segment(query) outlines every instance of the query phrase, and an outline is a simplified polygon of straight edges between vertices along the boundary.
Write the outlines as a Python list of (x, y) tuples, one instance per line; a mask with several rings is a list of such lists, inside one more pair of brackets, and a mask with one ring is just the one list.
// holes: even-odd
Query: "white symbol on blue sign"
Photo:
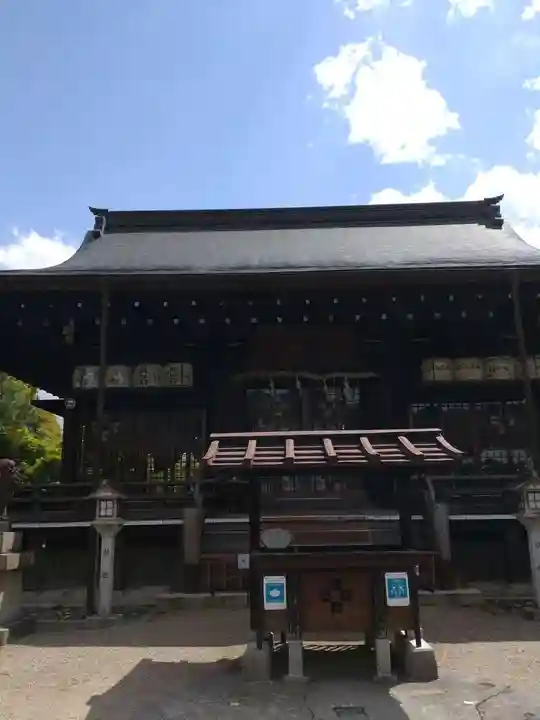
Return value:
[(398, 572), (394, 573), (385, 573), (385, 583), (387, 606), (406, 606), (410, 604), (410, 600), (409, 585), (407, 573), (403, 572)]
[(405, 580), (400, 578), (401, 579), (388, 579), (388, 596), (391, 598), (400, 598), (407, 597), (408, 593), (407, 585)]
[(286, 609), (287, 605), (286, 594), (286, 578), (283, 576), (266, 576), (263, 578), (264, 600), (264, 609)]

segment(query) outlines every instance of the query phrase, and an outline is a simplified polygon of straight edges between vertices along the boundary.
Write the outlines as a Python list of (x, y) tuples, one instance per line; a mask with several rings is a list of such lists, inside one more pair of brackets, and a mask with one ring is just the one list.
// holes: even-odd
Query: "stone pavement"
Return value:
[[(426, 635), (438, 635), (437, 652), (441, 665), (441, 680), (428, 684), (397, 684), (393, 686), (350, 677), (337, 679), (336, 672), (311, 683), (246, 683), (241, 677), (238, 660), (249, 637), (246, 613), (239, 610), (190, 612), (142, 618), (107, 629), (35, 635), (5, 649), (0, 656), (0, 720), (126, 720), (286, 720), (422, 720), (540, 720), (540, 675), (536, 670), (540, 661), (539, 625), (519, 618), (494, 617), (477, 610), (431, 608), (426, 615)], [(338, 664), (328, 652), (329, 664)]]

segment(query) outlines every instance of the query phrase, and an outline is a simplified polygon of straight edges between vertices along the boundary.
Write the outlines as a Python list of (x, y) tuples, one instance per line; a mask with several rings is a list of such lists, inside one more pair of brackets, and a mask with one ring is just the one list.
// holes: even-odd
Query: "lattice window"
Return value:
[(530, 510), (540, 510), (540, 491), (529, 491), (527, 494), (527, 498), (528, 506)]
[(498, 474), (515, 474), (526, 469), (530, 461), (526, 447), (527, 435), (527, 419), (524, 401), (500, 401), (498, 402), (474, 402), (420, 403), (411, 405), (410, 410), (411, 425), (415, 427), (440, 427), (449, 441), (465, 452), (462, 471), (487, 472)]
[[(198, 439), (201, 434), (202, 419), (200, 412), (145, 412), (120, 414), (107, 420), (101, 454), (102, 474), (112, 481), (131, 483), (155, 483), (158, 487), (164, 484), (189, 483), (198, 465)], [(96, 422), (84, 426), (82, 435), (80, 471), (84, 478), (90, 479), (94, 471), (94, 461), (96, 449)]]
[(267, 387), (251, 388), (246, 391), (249, 430), (266, 432), (297, 429), (354, 429), (358, 427), (361, 398), (360, 386), (351, 384), (344, 378), (335, 378), (325, 382), (314, 380), (307, 382), (297, 381), (293, 387), (277, 387), (274, 380), (269, 378)]

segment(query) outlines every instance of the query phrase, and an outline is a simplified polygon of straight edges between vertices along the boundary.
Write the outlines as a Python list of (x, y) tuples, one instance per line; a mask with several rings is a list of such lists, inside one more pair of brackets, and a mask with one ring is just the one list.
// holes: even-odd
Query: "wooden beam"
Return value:
[(420, 450), (406, 437), (400, 434), (397, 438), (398, 444), (404, 455), (409, 458), (419, 460), (424, 458), (424, 453)]
[(440, 434), (435, 437), (435, 442), (438, 446), (443, 451), (450, 456), (457, 458), (461, 457), (463, 454), (462, 452), (452, 445)]
[(380, 463), (381, 461), (381, 457), (378, 451), (374, 448), (367, 436), (360, 436), (359, 441), (362, 451), (367, 458), (369, 462)]
[(338, 457), (335, 448), (331, 439), (327, 437), (323, 438), (323, 443), (324, 453), (325, 457), (328, 462), (337, 462)]
[(219, 440), (213, 440), (210, 444), (208, 450), (202, 459), (202, 464), (210, 466), (212, 465), (218, 452), (219, 448)]
[(252, 438), (256, 439), (271, 438), (312, 438), (323, 437), (336, 438), (347, 437), (351, 438), (359, 435), (371, 437), (374, 436), (394, 436), (398, 435), (415, 436), (428, 436), (442, 433), (441, 428), (401, 428), (391, 429), (381, 428), (383, 429), (335, 430), (307, 430), (293, 431), (289, 430), (281, 431), (251, 432), (227, 433), (211, 433), (211, 439), (223, 440), (226, 439), (248, 439)]
[(243, 458), (242, 463), (245, 467), (252, 467), (257, 447), (257, 439), (249, 439), (246, 450)]
[(285, 439), (285, 461), (286, 465), (294, 465), (295, 459), (295, 446), (294, 439), (289, 437)]

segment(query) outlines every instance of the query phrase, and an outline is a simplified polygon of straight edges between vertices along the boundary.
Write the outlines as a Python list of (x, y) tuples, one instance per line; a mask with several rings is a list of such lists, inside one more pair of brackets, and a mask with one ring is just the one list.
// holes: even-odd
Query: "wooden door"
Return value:
[(351, 570), (340, 571), (313, 571), (302, 573), (300, 581), (300, 602), (301, 624), (304, 632), (362, 632), (370, 629), (373, 619), (372, 594), (372, 575), (364, 570)]

